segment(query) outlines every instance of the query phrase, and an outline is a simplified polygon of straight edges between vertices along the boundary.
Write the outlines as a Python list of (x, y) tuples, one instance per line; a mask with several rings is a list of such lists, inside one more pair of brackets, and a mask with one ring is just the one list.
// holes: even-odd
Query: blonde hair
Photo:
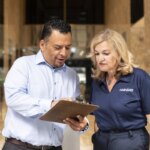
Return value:
[(92, 75), (93, 78), (98, 79), (104, 77), (104, 75), (105, 73), (101, 71), (100, 70), (97, 66), (94, 51), (96, 46), (101, 43), (105, 41), (112, 45), (113, 50), (118, 54), (119, 58), (116, 58), (118, 63), (118, 66), (116, 72), (116, 76), (125, 75), (126, 75), (133, 72), (133, 67), (137, 67), (136, 66), (133, 62), (133, 56), (129, 50), (125, 40), (121, 34), (115, 31), (110, 29), (107, 29), (102, 32), (98, 34), (92, 39), (90, 49), (91, 47), (91, 59), (93, 63), (94, 67), (92, 70), (93, 74)]

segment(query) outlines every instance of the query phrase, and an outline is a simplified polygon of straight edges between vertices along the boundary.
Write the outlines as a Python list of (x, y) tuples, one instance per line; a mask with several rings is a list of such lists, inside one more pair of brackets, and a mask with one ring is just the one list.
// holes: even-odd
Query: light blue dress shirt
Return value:
[(69, 97), (75, 99), (80, 93), (79, 83), (79, 79), (75, 71), (69, 67), (65, 65), (63, 67), (54, 69), (50, 65), (46, 63), (40, 50), (36, 55), (24, 56), (16, 60), (7, 75), (5, 81), (4, 85), (5, 91), (5, 97), (8, 108), (5, 121), (4, 128), (2, 132), (3, 136), (8, 137), (12, 137), (20, 140), (26, 142), (30, 143), (34, 145), (48, 145), (57, 146), (62, 145), (63, 136), (63, 132), (65, 127), (65, 124), (58, 123), (45, 121), (40, 120), (39, 117), (45, 113), (50, 109), (52, 100)]

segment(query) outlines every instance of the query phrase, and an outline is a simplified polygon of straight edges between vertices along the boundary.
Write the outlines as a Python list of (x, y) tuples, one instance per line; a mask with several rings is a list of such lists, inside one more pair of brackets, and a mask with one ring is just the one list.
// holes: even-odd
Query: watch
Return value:
[(84, 131), (88, 130), (89, 126), (89, 123), (85, 124), (87, 125), (80, 131)]

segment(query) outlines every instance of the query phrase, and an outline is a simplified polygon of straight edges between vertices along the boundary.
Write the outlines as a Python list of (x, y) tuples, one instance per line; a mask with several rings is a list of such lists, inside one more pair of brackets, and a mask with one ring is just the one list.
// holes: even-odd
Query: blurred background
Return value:
[[(39, 49), (38, 43), (39, 41), (39, 36), (41, 29), (42, 25), (52, 16), (57, 16), (65, 20), (71, 24), (72, 28), (73, 41), (73, 45), (71, 51), (71, 57), (66, 63), (77, 71), (80, 79), (80, 85), (81, 92), (84, 96), (87, 101), (89, 100), (91, 81), (91, 62), (89, 58), (88, 58), (90, 42), (93, 36), (97, 33), (106, 28), (114, 29), (122, 34), (127, 42), (130, 49), (134, 55), (136, 63), (140, 64), (140, 67), (144, 69), (150, 74), (150, 0), (78, 0), (0, 0), (0, 147), (2, 147), (4, 140), (1, 134), (1, 131), (3, 126), (3, 122), (7, 108), (5, 102), (3, 90), (3, 82), (8, 71), (15, 59), (24, 55), (28, 55), (35, 54)], [(89, 131), (85, 134), (80, 137), (80, 144), (81, 150), (92, 150), (92, 145), (90, 139), (93, 132), (93, 116), (88, 116), (91, 123)]]

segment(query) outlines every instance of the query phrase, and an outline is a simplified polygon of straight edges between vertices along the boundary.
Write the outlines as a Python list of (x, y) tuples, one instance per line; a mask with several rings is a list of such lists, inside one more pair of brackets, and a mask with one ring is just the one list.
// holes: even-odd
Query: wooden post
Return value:
[(107, 27), (115, 30), (121, 33), (122, 33), (126, 40), (129, 46), (129, 41), (130, 41), (129, 39), (131, 23), (130, 24), (131, 20), (130, 22), (131, 19), (130, 14), (130, 0), (105, 0), (105, 27)]
[(20, 42), (22, 41), (21, 39), (23, 35), (21, 34), (22, 32), (24, 21), (25, 16), (24, 18), (25, 11), (24, 6), (25, 8), (25, 0), (5, 0), (4, 3), (4, 73), (6, 74), (10, 66), (10, 59), (12, 63), (15, 60), (16, 56), (16, 49), (21, 47), (22, 43)]

